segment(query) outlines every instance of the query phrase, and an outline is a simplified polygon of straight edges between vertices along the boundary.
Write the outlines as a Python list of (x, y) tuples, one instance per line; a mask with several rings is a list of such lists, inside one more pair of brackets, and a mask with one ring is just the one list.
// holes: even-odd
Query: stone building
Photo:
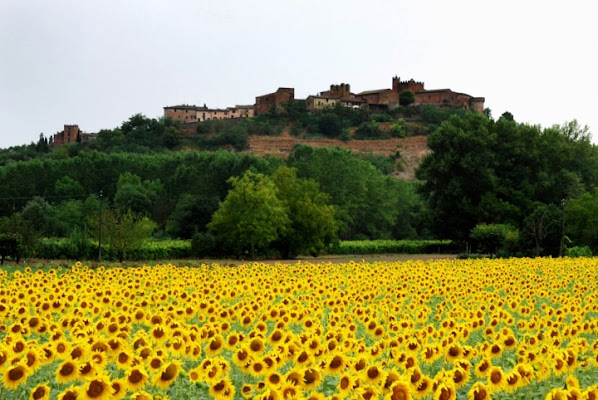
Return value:
[(418, 82), (412, 79), (408, 81), (402, 81), (398, 76), (392, 77), (392, 89), (387, 89), (371, 90), (357, 93), (356, 97), (367, 101), (368, 107), (373, 110), (393, 109), (399, 106), (399, 97), (400, 93), (406, 90), (410, 90), (414, 92), (416, 105), (428, 104), (442, 107), (447, 106), (458, 107), (482, 113), (484, 109), (484, 103), (485, 99), (482, 97), (474, 97), (467, 94), (455, 92), (449, 89), (426, 90), (423, 82)]
[(96, 133), (87, 133), (83, 132), (79, 129), (78, 125), (64, 125), (63, 131), (55, 133), (53, 137), (53, 142), (54, 146), (60, 146), (67, 143), (73, 143), (77, 141), (77, 137), (80, 137), (81, 142), (85, 142), (97, 138), (98, 134)]
[(279, 108), (283, 102), (287, 102), (294, 99), (294, 88), (279, 88), (276, 92), (256, 97), (256, 101), (254, 107), (254, 115), (263, 114), (269, 112), (272, 106)]
[(195, 123), (209, 120), (222, 119), (242, 118), (253, 117), (253, 106), (243, 105), (238, 105), (234, 107), (228, 107), (225, 109), (210, 109), (204, 104), (203, 106), (187, 105), (182, 105), (168, 106), (164, 107), (164, 117), (170, 117), (176, 120), (180, 120), (184, 123)]

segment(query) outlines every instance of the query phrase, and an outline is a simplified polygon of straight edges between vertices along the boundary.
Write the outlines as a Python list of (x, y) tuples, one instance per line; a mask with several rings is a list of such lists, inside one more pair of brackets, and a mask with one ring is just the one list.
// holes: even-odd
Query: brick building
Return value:
[(449, 89), (426, 90), (423, 82), (418, 82), (411, 79), (408, 81), (402, 81), (398, 76), (392, 77), (392, 89), (384, 89), (364, 91), (356, 94), (356, 97), (367, 101), (369, 109), (379, 110), (396, 108), (399, 104), (399, 97), (400, 93), (406, 90), (410, 90), (414, 92), (416, 105), (428, 104), (439, 106), (449, 106), (458, 107), (482, 113), (484, 109), (484, 103), (485, 99), (482, 97), (474, 97), (467, 94), (455, 92)]
[(283, 102), (287, 102), (294, 99), (294, 88), (279, 88), (276, 92), (256, 97), (256, 101), (254, 107), (254, 115), (263, 114), (269, 112), (272, 106), (279, 108)]
[(234, 107), (228, 107), (225, 109), (210, 109), (204, 103), (204, 106), (186, 105), (182, 105), (168, 106), (164, 107), (164, 117), (170, 117), (176, 120), (180, 120), (184, 123), (195, 123), (209, 120), (220, 119), (245, 118), (253, 117), (253, 106), (243, 105), (238, 105)]
[(83, 132), (79, 129), (78, 125), (64, 125), (63, 131), (55, 133), (53, 137), (53, 142), (54, 146), (60, 146), (67, 143), (73, 143), (77, 141), (77, 137), (80, 137), (81, 142), (85, 142), (97, 138), (98, 134), (96, 133), (87, 133)]

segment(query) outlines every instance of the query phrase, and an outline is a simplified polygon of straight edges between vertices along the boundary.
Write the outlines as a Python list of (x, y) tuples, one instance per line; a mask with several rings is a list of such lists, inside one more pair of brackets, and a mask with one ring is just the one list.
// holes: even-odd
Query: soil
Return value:
[(394, 177), (409, 180), (415, 180), (415, 169), (430, 152), (427, 146), (427, 136), (415, 136), (403, 138), (396, 138), (385, 140), (355, 140), (345, 141), (330, 139), (307, 139), (294, 137), (287, 133), (276, 136), (256, 136), (250, 135), (248, 140), (249, 152), (258, 156), (272, 156), (286, 158), (297, 144), (302, 144), (314, 147), (339, 147), (349, 149), (357, 154), (378, 155), (389, 157), (399, 154), (403, 167), (403, 171), (395, 172)]

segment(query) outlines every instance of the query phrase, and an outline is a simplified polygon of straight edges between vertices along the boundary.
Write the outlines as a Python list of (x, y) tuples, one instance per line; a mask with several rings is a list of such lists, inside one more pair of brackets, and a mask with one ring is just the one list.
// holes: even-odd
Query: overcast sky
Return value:
[(593, 142), (598, 142), (598, 103), (594, 95), (598, 90), (598, 65), (595, 41), (598, 36), (598, 26), (590, 1), (516, 0), (491, 1), (469, 0), (458, 1), (312, 0), (293, 1), (159, 0), (0, 0), (0, 148), (36, 142), (41, 132), (48, 136), (62, 130), (64, 124), (77, 124), (85, 133), (118, 126), (134, 114), (141, 113), (149, 117), (163, 116), (163, 106), (181, 104), (206, 105), (213, 108), (255, 103), (255, 96), (275, 91), (279, 87), (294, 87), (296, 99), (328, 89), (330, 84), (349, 83), (353, 92), (391, 87), (392, 76), (423, 81), (426, 89), (446, 88), (484, 98), (495, 119), (508, 110), (517, 121), (548, 126), (576, 119), (594, 133)]

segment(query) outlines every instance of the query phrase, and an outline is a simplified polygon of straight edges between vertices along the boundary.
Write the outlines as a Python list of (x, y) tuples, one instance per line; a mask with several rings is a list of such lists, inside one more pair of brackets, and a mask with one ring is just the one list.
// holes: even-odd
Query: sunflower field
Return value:
[(239, 266), (203, 265), (199, 267), (156, 266), (93, 269), (78, 263), (67, 269), (0, 271), (0, 400), (27, 399), (94, 400), (117, 399), (439, 399), (596, 399), (598, 395), (598, 262), (592, 258), (560, 259), (458, 260), (324, 264), (298, 262), (293, 265), (252, 263)]

